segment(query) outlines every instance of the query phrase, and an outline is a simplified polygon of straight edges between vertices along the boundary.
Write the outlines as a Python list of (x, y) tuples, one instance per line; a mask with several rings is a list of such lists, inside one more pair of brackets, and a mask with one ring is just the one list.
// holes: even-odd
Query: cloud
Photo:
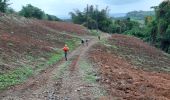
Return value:
[(102, 1), (113, 5), (123, 5), (135, 3), (141, 2), (143, 0), (104, 0)]

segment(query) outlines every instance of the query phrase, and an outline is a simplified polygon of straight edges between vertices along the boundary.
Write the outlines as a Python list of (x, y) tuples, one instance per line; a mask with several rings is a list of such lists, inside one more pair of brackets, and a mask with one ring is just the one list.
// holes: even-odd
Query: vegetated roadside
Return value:
[(137, 100), (145, 99), (164, 100), (169, 100), (170, 98), (170, 73), (169, 75), (170, 67), (170, 56), (167, 54), (153, 47), (152, 47), (145, 43), (141, 40), (133, 37), (122, 35), (120, 35), (116, 34), (107, 40), (103, 40), (100, 44), (93, 46), (93, 47), (89, 52), (89, 57), (92, 61), (99, 69), (98, 71), (101, 78), (100, 81), (105, 87), (110, 95), (116, 99)]
[[(53, 22), (43, 21), (32, 19), (27, 19), (23, 17), (12, 15), (6, 15), (4, 14), (0, 16), (0, 90), (6, 89), (7, 87), (18, 84), (24, 81), (29, 77), (37, 74), (43, 70), (49, 67), (55, 63), (63, 58), (62, 50), (61, 49), (64, 45), (66, 42), (69, 46), (71, 51), (75, 49), (75, 47), (79, 46), (80, 42), (80, 38), (73, 35), (77, 34), (80, 36), (85, 36), (86, 34), (90, 34), (88, 30), (85, 28), (81, 26), (73, 24), (69, 24), (62, 22)], [(58, 27), (52, 27), (54, 26), (60, 26)], [(64, 32), (66, 34), (61, 34)], [(44, 24), (47, 23), (49, 24)]]

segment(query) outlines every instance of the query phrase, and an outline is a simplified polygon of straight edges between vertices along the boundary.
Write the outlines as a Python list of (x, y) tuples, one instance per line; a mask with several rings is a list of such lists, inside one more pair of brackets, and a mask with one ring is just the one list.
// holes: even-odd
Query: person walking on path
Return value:
[(82, 46), (83, 45), (84, 47), (84, 42), (85, 42), (83, 38), (81, 41)]
[(64, 48), (63, 49), (65, 55), (65, 59), (67, 62), (67, 54), (69, 50), (69, 47), (65, 44)]
[(98, 37), (99, 41), (100, 39), (100, 34)]
[(86, 39), (86, 46), (88, 46), (88, 43), (89, 39)]

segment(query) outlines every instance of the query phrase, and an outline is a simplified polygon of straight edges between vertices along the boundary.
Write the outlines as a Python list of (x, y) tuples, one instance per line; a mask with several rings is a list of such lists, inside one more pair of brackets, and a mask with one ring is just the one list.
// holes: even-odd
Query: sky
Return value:
[(164, 0), (10, 0), (11, 5), (9, 5), (17, 11), (21, 10), (22, 6), (24, 6), (28, 4), (32, 4), (32, 5), (37, 7), (41, 9), (45, 12), (49, 14), (55, 15), (60, 18), (69, 18), (69, 12), (71, 12), (75, 10), (75, 9), (79, 9), (79, 10), (83, 11), (83, 9), (88, 5), (86, 4), (93, 5), (98, 5), (99, 10), (100, 9), (105, 8), (108, 6), (110, 11), (110, 14), (121, 13), (127, 13), (127, 12), (136, 10), (137, 11), (141, 10), (146, 11), (153, 10), (149, 8), (153, 6), (157, 6)]

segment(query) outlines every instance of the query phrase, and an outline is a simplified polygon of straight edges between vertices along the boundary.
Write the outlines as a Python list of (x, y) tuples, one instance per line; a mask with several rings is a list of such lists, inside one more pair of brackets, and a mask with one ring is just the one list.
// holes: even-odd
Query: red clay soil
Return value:
[[(99, 70), (98, 70), (100, 74), (101, 78), (100, 82), (105, 86), (108, 91), (109, 94), (113, 97), (122, 100), (122, 99), (129, 100), (170, 100), (170, 75), (167, 71), (166, 73), (162, 72), (158, 72), (153, 70), (147, 71), (141, 70), (143, 69), (138, 69), (138, 66), (133, 65), (132, 62), (131, 62), (122, 56), (117, 52), (114, 51), (108, 47), (101, 45), (97, 45), (93, 47), (89, 53), (89, 56), (92, 61), (98, 66)], [(121, 35), (113, 35), (114, 39), (114, 45), (119, 46), (115, 44), (118, 43), (120, 47), (121, 46), (125, 46), (133, 48), (136, 52), (141, 52), (141, 54), (145, 54), (146, 55), (151, 53), (152, 54), (164, 55), (161, 51), (154, 49), (140, 40), (135, 38)], [(150, 53), (147, 53), (147, 50), (151, 50)], [(170, 64), (170, 58), (165, 58), (168, 59)], [(140, 49), (142, 46), (143, 50)], [(118, 40), (123, 40), (121, 41), (116, 41)], [(123, 52), (125, 51), (120, 51)], [(155, 56), (157, 55), (152, 55)], [(147, 64), (149, 63), (144, 63)]]
[[(141, 40), (137, 38), (123, 35), (115, 34), (116, 35), (112, 35), (112, 36), (109, 40), (109, 44), (112, 45), (116, 46), (116, 49), (112, 49), (112, 51), (117, 53), (119, 55), (123, 55), (121, 56), (127, 59), (125, 60), (127, 60), (136, 66), (141, 67), (142, 69), (159, 71), (168, 72), (170, 71), (170, 56), (165, 53), (164, 52), (160, 50), (155, 48), (155, 47), (148, 45), (150, 44), (145, 43)], [(143, 66), (144, 65), (146, 66)]]
[(135, 52), (133, 53), (142, 53), (148, 55), (152, 57), (157, 57), (163, 54), (162, 51), (159, 50), (154, 47), (150, 46), (149, 45), (145, 43), (141, 40), (135, 37), (123, 35), (117, 34), (113, 35), (112, 36), (109, 40), (112, 44), (114, 44), (119, 47), (126, 47), (134, 50)]
[(75, 33), (77, 35), (85, 35), (89, 34), (88, 30), (84, 27), (76, 24), (64, 22), (59, 22), (45, 21), (41, 21), (39, 22), (46, 26), (54, 29), (62, 32), (64, 31), (65, 32)]

